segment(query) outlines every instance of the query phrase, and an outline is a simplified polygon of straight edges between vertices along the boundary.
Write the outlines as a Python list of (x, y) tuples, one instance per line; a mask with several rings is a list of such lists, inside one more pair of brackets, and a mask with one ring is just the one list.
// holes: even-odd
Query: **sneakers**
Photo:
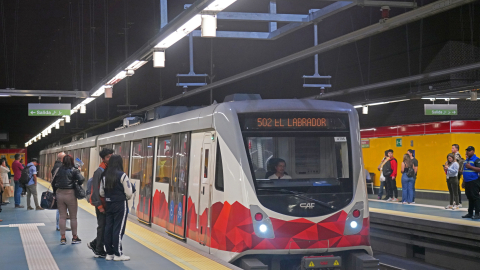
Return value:
[(31, 207), (27, 207), (27, 210), (33, 210), (35, 209)]
[(108, 255), (107, 256), (106, 252), (98, 252), (94, 251), (94, 255), (95, 253), (94, 257), (97, 258), (106, 258)]
[(379, 196), (378, 195), (377, 200), (381, 200), (381, 196)]
[(448, 205), (444, 208), (447, 209), (453, 209), (453, 206), (452, 205)]
[(411, 202), (410, 204), (415, 204), (415, 202)]
[(474, 216), (471, 214), (467, 214), (463, 216), (461, 217), (463, 218), (471, 218)]
[(96, 249), (96, 245), (92, 244), (92, 242), (88, 242), (87, 245), (87, 246), (90, 250), (95, 251)]
[(46, 210), (42, 208), (43, 207), (37, 206), (35, 210)]
[(77, 236), (77, 238), (72, 238), (72, 244), (80, 244), (81, 243), (81, 239)]
[(391, 201), (396, 202), (400, 201), (397, 199), (399, 198), (395, 198)]
[(408, 203), (406, 202), (402, 202), (403, 205), (404, 203), (404, 205)]
[[(71, 228), (68, 228), (67, 226), (66, 231), (71, 231)], [(57, 231), (60, 231), (60, 228), (56, 228)]]
[(15, 205), (15, 208), (24, 208), (24, 206), (22, 205)]
[(130, 257), (125, 255), (120, 255), (122, 256), (114, 256), (114, 261), (126, 261), (130, 260)]
[(107, 254), (105, 258), (108, 262), (109, 261), (114, 260), (114, 257), (117, 257), (112, 254), (112, 255)]
[(62, 238), (60, 242), (60, 245), (66, 245), (66, 238)]
[(479, 220), (480, 219), (480, 215), (474, 215), (473, 217), (472, 215), (472, 220)]
[(392, 198), (388, 198), (387, 201), (392, 201)]
[(462, 204), (461, 203), (457, 205), (458, 208), (462, 208)]

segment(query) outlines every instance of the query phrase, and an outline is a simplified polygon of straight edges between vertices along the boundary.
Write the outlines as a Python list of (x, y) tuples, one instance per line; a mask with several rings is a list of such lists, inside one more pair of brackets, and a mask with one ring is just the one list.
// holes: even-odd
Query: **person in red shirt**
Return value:
[(398, 201), (398, 191), (396, 183), (397, 169), (397, 161), (393, 156), (393, 150), (390, 149), (386, 151), (389, 159), (391, 171), (391, 174), (387, 175), (384, 175), (387, 186), (387, 201), (391, 201), (396, 202)]
[(24, 206), (20, 204), (20, 199), (22, 191), (22, 188), (19, 182), (19, 180), (21, 176), (21, 171), (22, 171), (24, 167), (20, 162), (21, 157), (20, 154), (15, 154), (15, 160), (12, 164), (12, 168), (14, 175), (14, 179), (15, 189), (14, 194), (15, 208), (24, 208)]

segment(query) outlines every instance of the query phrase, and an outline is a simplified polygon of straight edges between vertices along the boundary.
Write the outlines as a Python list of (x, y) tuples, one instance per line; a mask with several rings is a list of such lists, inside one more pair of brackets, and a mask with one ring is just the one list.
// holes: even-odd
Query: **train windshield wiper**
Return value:
[(302, 195), (302, 194), (306, 194), (305, 193), (294, 191), (283, 189), (278, 189), (280, 190), (274, 189), (257, 189), (260, 191), (271, 191), (281, 193), (285, 193), (292, 194), (297, 197), (307, 200), (315, 202), (319, 204), (324, 207), (334, 210), (337, 208), (324, 202), (319, 200), (315, 199)]

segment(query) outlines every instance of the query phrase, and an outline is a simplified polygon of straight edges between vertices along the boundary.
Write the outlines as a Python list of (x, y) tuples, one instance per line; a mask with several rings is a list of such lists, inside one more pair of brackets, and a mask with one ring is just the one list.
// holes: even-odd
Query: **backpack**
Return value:
[(391, 176), (391, 175), (393, 172), (393, 168), (391, 166), (391, 160), (388, 161), (384, 164), (382, 168), (383, 174), (386, 177)]
[(459, 165), (459, 172), (463, 172), (464, 165), (465, 159), (463, 159), (461, 155), (459, 153), (455, 154), (455, 156), (456, 160)]
[(24, 184), (22, 185), (27, 185), (30, 180), (31, 177), (30, 176), (29, 168), (33, 166), (34, 165), (29, 165), (31, 166), (27, 166), (21, 171), (21, 175), (19, 179), (19, 183)]
[[(89, 179), (88, 180), (87, 182), (86, 197), (91, 204), (92, 199), (91, 201), (92, 188), (93, 178), (93, 177)], [(102, 176), (103, 176), (104, 170), (102, 167), (98, 167), (100, 168), (102, 172)]]
[(412, 178), (415, 176), (415, 171), (413, 167), (407, 167), (405, 168), (405, 172), (407, 176), (407, 177)]

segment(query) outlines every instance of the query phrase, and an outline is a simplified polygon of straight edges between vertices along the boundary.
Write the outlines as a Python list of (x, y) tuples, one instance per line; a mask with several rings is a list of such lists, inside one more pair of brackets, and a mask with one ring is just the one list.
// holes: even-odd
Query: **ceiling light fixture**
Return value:
[(130, 65), (125, 69), (127, 70), (136, 70), (138, 69), (147, 63), (149, 61), (145, 61), (137, 60), (135, 61)]
[(174, 32), (168, 36), (156, 45), (155, 48), (158, 48), (167, 49), (178, 41), (186, 36), (201, 25), (201, 15), (197, 14)]
[(201, 36), (205, 38), (212, 38), (216, 37), (217, 23), (217, 17), (215, 13), (211, 14), (205, 13), (207, 14), (202, 14), (201, 31)]
[(208, 11), (221, 11), (223, 10), (235, 2), (237, 1), (235, 0), (216, 0), (206, 8), (203, 10)]
[(164, 68), (165, 66), (165, 50), (163, 49), (155, 48), (153, 54), (153, 64), (154, 68)]
[(91, 95), (94, 97), (98, 97), (102, 95), (103, 93), (104, 95), (104, 88), (107, 86), (102, 86), (93, 94)]

